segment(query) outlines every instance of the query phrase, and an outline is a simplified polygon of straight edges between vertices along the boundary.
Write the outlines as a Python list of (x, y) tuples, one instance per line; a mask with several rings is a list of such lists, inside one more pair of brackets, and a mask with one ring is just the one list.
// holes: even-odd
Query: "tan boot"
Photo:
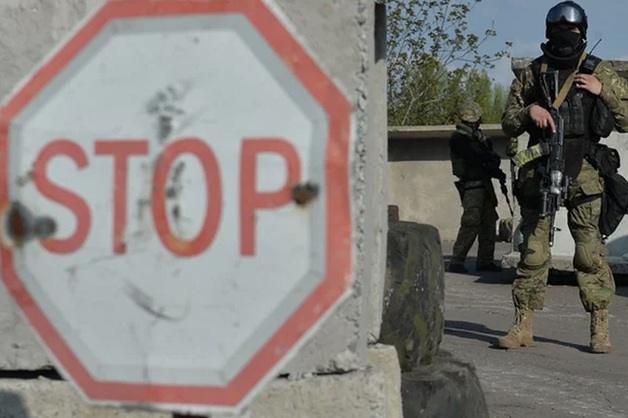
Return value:
[(591, 335), (590, 350), (594, 353), (609, 353), (611, 350), (611, 346), (609, 338), (609, 325), (608, 310), (606, 309), (591, 311), (590, 331)]
[(533, 315), (533, 310), (515, 308), (515, 321), (509, 330), (507, 335), (502, 337), (498, 338), (498, 345), (500, 348), (515, 349), (522, 347), (529, 347), (533, 345), (532, 323)]

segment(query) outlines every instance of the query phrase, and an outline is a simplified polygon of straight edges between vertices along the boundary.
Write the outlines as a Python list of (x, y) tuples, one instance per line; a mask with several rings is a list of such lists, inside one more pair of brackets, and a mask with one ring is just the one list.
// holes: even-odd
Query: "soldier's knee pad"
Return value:
[(524, 265), (528, 268), (533, 270), (542, 267), (549, 259), (548, 249), (547, 251), (541, 242), (537, 241), (529, 241), (527, 247), (524, 252), (523, 261)]
[(575, 269), (586, 273), (594, 273), (599, 270), (601, 265), (600, 254), (596, 253), (596, 246), (584, 244), (577, 244), (576, 247), (573, 262)]
[(481, 208), (471, 207), (473, 208), (466, 208), (463, 213), (461, 220), (461, 225), (467, 227), (478, 227), (481, 223)]

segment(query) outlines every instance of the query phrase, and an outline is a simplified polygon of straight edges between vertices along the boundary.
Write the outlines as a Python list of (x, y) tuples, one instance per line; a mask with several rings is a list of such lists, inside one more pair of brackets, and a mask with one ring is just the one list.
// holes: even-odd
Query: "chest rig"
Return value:
[[(564, 143), (565, 175), (575, 179), (580, 171), (588, 144), (586, 142), (597, 142), (600, 138), (593, 138), (590, 134), (591, 115), (595, 102), (595, 96), (586, 90), (577, 88), (573, 83), (575, 76), (578, 72), (591, 74), (601, 60), (594, 56), (583, 53), (575, 68), (551, 68), (545, 56), (537, 62), (536, 85), (540, 85), (541, 74), (550, 71), (558, 71), (559, 87), (559, 92), (553, 104), (564, 120)], [(540, 103), (545, 102), (539, 88), (536, 93)], [(534, 141), (539, 143), (538, 138)]]

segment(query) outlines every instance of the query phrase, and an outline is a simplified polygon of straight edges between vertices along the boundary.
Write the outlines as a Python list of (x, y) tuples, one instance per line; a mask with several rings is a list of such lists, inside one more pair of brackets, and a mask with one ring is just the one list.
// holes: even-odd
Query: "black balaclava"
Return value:
[(556, 28), (551, 32), (548, 44), (554, 55), (561, 57), (566, 57), (573, 56), (577, 51), (582, 42), (582, 38), (580, 34), (569, 29), (562, 29)]
[(481, 119), (475, 122), (462, 121), (461, 123), (464, 125), (468, 126), (474, 133), (478, 131), (480, 127), (481, 123)]
[(481, 130), (480, 128), (482, 121), (481, 117), (478, 121), (474, 122), (462, 121), (462, 124), (466, 126), (471, 129), (471, 131), (472, 137), (483, 142), (484, 140), (484, 135)]
[(583, 40), (582, 35), (569, 29), (561, 29), (557, 27), (551, 30), (548, 41), (540, 46), (542, 50), (549, 58), (559, 63), (570, 64), (579, 59), (586, 46), (586, 41)]

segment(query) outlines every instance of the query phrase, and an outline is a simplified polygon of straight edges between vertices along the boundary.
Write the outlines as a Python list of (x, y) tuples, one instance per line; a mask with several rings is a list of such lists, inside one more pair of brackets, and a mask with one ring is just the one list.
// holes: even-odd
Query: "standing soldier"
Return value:
[(491, 179), (497, 178), (504, 182), (507, 177), (499, 168), (501, 158), (494, 152), (491, 140), (480, 129), (482, 117), (481, 108), (476, 102), (467, 102), (460, 106), (458, 114), (460, 121), (449, 141), (451, 161), (453, 174), (459, 179), (455, 184), (461, 197), (463, 212), (456, 241), (454, 245), (452, 258), (449, 267), (449, 272), (464, 273), (469, 272), (464, 264), (466, 257), (476, 238), (478, 238), (478, 250), (476, 262), (476, 271), (500, 271), (501, 267), (494, 263), (494, 253), (496, 237), (496, 222), (498, 218), (496, 210), (497, 200)]
[(558, 71), (558, 81), (552, 106), (564, 120), (564, 175), (570, 179), (565, 205), (568, 211), (568, 226), (575, 243), (574, 264), (583, 308), (590, 313), (590, 350), (595, 353), (608, 353), (611, 348), (609, 337), (608, 309), (615, 291), (614, 279), (605, 258), (607, 251), (598, 227), (601, 211), (601, 194), (604, 189), (599, 173), (585, 157), (599, 139), (609, 135), (614, 125), (620, 132), (628, 132), (628, 89), (609, 63), (585, 53), (588, 22), (584, 10), (574, 1), (564, 1), (551, 8), (546, 17), (546, 43), (541, 45), (543, 55), (533, 61), (512, 83), (502, 121), (503, 132), (515, 137), (527, 131), (529, 135), (528, 150), (541, 150), (541, 155), (524, 163), (519, 172), (516, 195), (521, 209), (521, 230), (523, 240), (516, 278), (512, 285), (512, 295), (515, 308), (515, 320), (507, 335), (498, 339), (498, 346), (511, 349), (533, 345), (532, 322), (533, 311), (543, 309), (551, 253), (549, 241), (551, 222), (551, 216), (541, 216), (541, 177), (548, 160), (545, 138), (557, 132), (557, 126), (551, 115), (545, 88), (541, 80), (542, 75)]

